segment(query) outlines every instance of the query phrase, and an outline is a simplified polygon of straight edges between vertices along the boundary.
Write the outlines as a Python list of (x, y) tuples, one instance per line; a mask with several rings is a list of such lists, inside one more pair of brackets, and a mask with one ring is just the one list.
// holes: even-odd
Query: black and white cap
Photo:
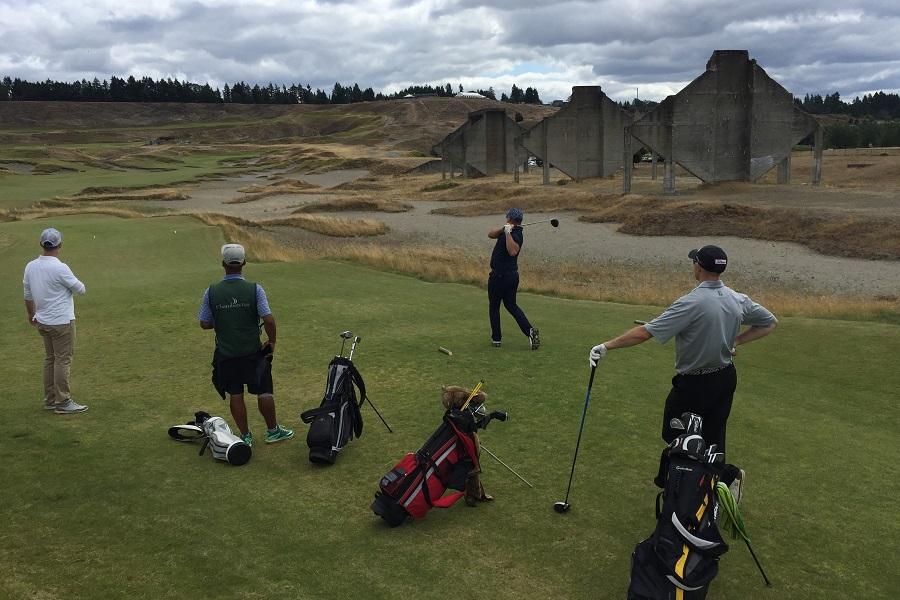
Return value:
[(727, 255), (720, 247), (712, 245), (708, 245), (701, 248), (691, 250), (688, 255), (693, 261), (699, 264), (704, 270), (715, 273), (720, 273), (724, 272), (727, 266)]

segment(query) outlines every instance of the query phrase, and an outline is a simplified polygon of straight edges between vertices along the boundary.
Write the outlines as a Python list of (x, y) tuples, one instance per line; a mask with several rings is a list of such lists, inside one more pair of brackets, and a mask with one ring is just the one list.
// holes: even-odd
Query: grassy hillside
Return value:
[(503, 108), (514, 118), (516, 113), (522, 113), (524, 126), (529, 126), (557, 110), (549, 107), (528, 105), (513, 105), (490, 100), (429, 98), (425, 99), (407, 99), (345, 105), (249, 105), (227, 104), (128, 103), (0, 102), (0, 142), (19, 144), (77, 144), (125, 142), (162, 138), (195, 143), (278, 143), (319, 140), (326, 142), (338, 140), (354, 144), (385, 144), (400, 151), (430, 152), (432, 146), (467, 120), (469, 112), (489, 108)]

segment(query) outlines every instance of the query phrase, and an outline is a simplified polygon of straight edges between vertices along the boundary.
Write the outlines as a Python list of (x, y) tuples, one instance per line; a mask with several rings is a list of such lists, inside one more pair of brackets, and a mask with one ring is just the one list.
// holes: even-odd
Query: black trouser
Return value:
[[(716, 444), (716, 452), (722, 452), (725, 459), (726, 441), (726, 428), (737, 383), (737, 377), (734, 364), (715, 372), (701, 375), (676, 375), (672, 380), (672, 388), (665, 403), (662, 432), (663, 438), (668, 444), (682, 432), (669, 426), (672, 418), (680, 418), (686, 411), (703, 417), (702, 435), (708, 446)], [(738, 473), (737, 468), (727, 465), (722, 481), (729, 484)]]

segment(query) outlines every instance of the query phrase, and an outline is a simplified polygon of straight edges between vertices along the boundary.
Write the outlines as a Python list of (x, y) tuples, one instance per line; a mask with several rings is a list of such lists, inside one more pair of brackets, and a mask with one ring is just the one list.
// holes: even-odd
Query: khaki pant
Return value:
[(45, 357), (43, 365), (43, 376), (45, 403), (60, 406), (66, 404), (70, 399), (69, 375), (74, 351), (76, 332), (75, 319), (66, 324), (60, 325), (50, 325), (38, 324), (38, 330), (43, 340), (45, 349)]

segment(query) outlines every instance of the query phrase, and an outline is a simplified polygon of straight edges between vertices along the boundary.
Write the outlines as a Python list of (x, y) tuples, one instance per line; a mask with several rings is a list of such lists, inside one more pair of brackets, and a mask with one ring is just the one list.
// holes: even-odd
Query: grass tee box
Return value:
[[(105, 216), (71, 216), (0, 224), (4, 342), (0, 347), (6, 393), (0, 397), (2, 459), (0, 597), (120, 599), (180, 596), (254, 598), (446, 598), (450, 594), (507, 599), (623, 597), (628, 586), (630, 553), (653, 530), (661, 407), (672, 375), (673, 348), (652, 343), (607, 358), (596, 371), (567, 513), (557, 515), (552, 507), (565, 493), (590, 370), (586, 354), (592, 345), (661, 312), (653, 307), (529, 297), (529, 315), (541, 327), (541, 350), (513, 344), (498, 351), (490, 346), (485, 290), (472, 286), (432, 283), (337, 262), (257, 263), (251, 246), (245, 276), (265, 286), (279, 328), (274, 374), (279, 420), (299, 433), (287, 443), (255, 448), (252, 461), (238, 469), (168, 438), (167, 428), (190, 420), (198, 409), (232, 419), (209, 382), (213, 337), (199, 328), (195, 317), (204, 288), (220, 278), (221, 231), (188, 218), (119, 219)], [(784, 319), (773, 335), (742, 350), (736, 361), (740, 379), (729, 435), (730, 457), (747, 471), (746, 495), (740, 506), (754, 549), (775, 587), (767, 590), (743, 544), (731, 543), (709, 598), (889, 598), (899, 589), (895, 566), (900, 528), (895, 513), (898, 490), (896, 403), (900, 333), (897, 326), (836, 320)], [(532, 490), (487, 456), (483, 462), (485, 488), (496, 502), (430, 511), (427, 518), (390, 530), (369, 508), (381, 478), (403, 455), (418, 448), (441, 421), (440, 385), (474, 386), (483, 377), (488, 409), (508, 410), (509, 421), (480, 435), (483, 443), (535, 486)], [(72, 377), (74, 397), (92, 409), (73, 418), (41, 410), (41, 343), (28, 324), (22, 300), (22, 268), (39, 253), (38, 236), (49, 225), (65, 235), (61, 257), (87, 286), (87, 295), (76, 299), (78, 334)], [(371, 398), (394, 431), (391, 435), (364, 404), (364, 431), (331, 467), (310, 464), (299, 414), (321, 402), (327, 365), (340, 348), (339, 333), (350, 329), (363, 339), (353, 355)], [(264, 426), (251, 407), (251, 428)]]

